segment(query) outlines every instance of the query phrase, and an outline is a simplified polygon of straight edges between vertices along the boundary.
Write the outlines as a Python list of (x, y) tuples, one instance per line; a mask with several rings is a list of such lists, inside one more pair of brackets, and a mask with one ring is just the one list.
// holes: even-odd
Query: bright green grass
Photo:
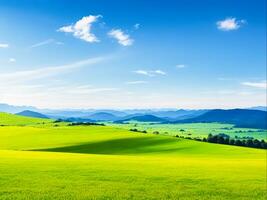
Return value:
[(51, 125), (42, 127), (22, 126), (8, 126), (0, 127), (0, 199), (85, 199), (176, 199), (249, 199), (266, 199), (266, 150), (214, 144), (174, 138), (169, 136), (162, 136), (129, 132), (119, 128), (95, 126), (87, 127), (83, 126), (77, 127), (67, 126), (55, 127)]
[(33, 118), (16, 115), (0, 112), (0, 125), (12, 126), (13, 125), (17, 126), (34, 125), (42, 125), (53, 122), (49, 119), (45, 119)]
[[(162, 134), (175, 136), (176, 135), (188, 137), (198, 137), (200, 138), (207, 137), (209, 133), (213, 134), (213, 135), (217, 134), (222, 133), (226, 134), (233, 138), (236, 136), (241, 138), (244, 137), (253, 137), (253, 138), (262, 140), (262, 139), (266, 140), (267, 138), (267, 130), (263, 130), (248, 128), (235, 128), (234, 125), (229, 124), (209, 123), (198, 123), (176, 124), (159, 124), (155, 123), (153, 124), (149, 123), (145, 123), (135, 122), (136, 123), (124, 124), (109, 124), (112, 126), (127, 129), (135, 128), (139, 130), (146, 130), (150, 132), (158, 131)], [(184, 131), (180, 131), (181, 129), (186, 130)]]

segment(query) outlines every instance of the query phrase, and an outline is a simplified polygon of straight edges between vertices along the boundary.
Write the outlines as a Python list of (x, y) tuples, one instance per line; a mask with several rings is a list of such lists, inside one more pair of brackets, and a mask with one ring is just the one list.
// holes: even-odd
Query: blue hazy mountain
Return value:
[(89, 119), (97, 121), (115, 121), (120, 119), (120, 117), (118, 116), (114, 116), (116, 115), (106, 112), (98, 112), (93, 114), (87, 117), (89, 118)]
[(253, 110), (256, 110), (267, 111), (267, 106), (254, 106), (256, 107), (251, 107), (247, 109)]
[(29, 106), (15, 106), (7, 104), (1, 103), (0, 104), (0, 112), (14, 113), (12, 114), (16, 113), (21, 112), (25, 110), (35, 110), (33, 111), (37, 110), (36, 108)]
[(23, 111), (15, 114), (17, 115), (36, 118), (42, 118), (46, 119), (50, 118), (45, 115), (41, 113), (28, 110), (25, 110)]
[(133, 116), (120, 120), (116, 121), (116, 123), (124, 123), (130, 121), (146, 122), (167, 122), (167, 120), (166, 119), (157, 117), (153, 115), (139, 115), (137, 116)]
[(216, 109), (207, 112), (199, 116), (192, 118), (181, 120), (176, 121), (175, 123), (201, 123), (199, 122), (208, 123), (215, 122), (222, 123), (226, 123), (233, 124), (237, 127), (252, 128), (267, 129), (267, 112), (265, 111), (256, 110), (240, 109), (234, 109), (228, 110)]

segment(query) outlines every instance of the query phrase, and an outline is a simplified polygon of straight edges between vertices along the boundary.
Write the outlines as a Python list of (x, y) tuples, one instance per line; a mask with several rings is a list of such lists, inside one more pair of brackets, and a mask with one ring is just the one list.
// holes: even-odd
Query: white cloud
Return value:
[(149, 77), (149, 72), (144, 70), (137, 70), (133, 72), (135, 73), (144, 75), (148, 75)]
[(265, 79), (264, 81), (258, 82), (243, 82), (241, 83), (242, 85), (256, 88), (263, 89), (267, 89), (267, 82)]
[(4, 43), (0, 43), (0, 48), (8, 48), (9, 46), (9, 44)]
[(33, 48), (41, 46), (52, 43), (54, 40), (53, 39), (49, 39), (41, 42), (39, 42), (30, 46), (30, 48)]
[(90, 43), (97, 42), (99, 42), (99, 39), (91, 32), (92, 26), (93, 23), (97, 22), (97, 20), (102, 16), (100, 15), (95, 15), (97, 16), (91, 15), (84, 17), (75, 23), (74, 25), (64, 26), (58, 29), (59, 32), (72, 33), (73, 33), (73, 36), (80, 39)]
[(140, 28), (140, 24), (138, 23), (137, 22), (134, 26), (134, 29), (137, 30)]
[(131, 85), (144, 84), (149, 83), (146, 81), (128, 81), (130, 82), (126, 82), (126, 84)]
[(235, 18), (226, 18), (226, 19), (219, 21), (216, 23), (217, 27), (219, 30), (228, 31), (235, 30), (239, 29), (242, 25), (246, 23), (246, 21), (244, 20), (238, 20)]
[(134, 73), (142, 75), (150, 76), (151, 77), (157, 75), (166, 75), (166, 72), (165, 72), (161, 70), (152, 70), (148, 71), (144, 70), (138, 70), (134, 71)]
[(120, 29), (112, 29), (109, 33), (108, 31), (108, 35), (113, 38), (115, 38), (118, 42), (120, 44), (124, 46), (131, 46), (133, 44), (134, 40), (130, 38), (130, 36), (126, 34)]
[[(86, 94), (98, 93), (107, 92), (118, 91), (119, 89), (120, 88), (115, 88), (111, 87), (113, 88), (107, 87), (101, 88), (95, 87), (88, 85), (81, 85), (79, 86), (69, 86), (67, 90), (64, 87), (64, 91), (66, 91), (71, 94), (88, 95)], [(59, 91), (62, 89), (60, 88), (58, 89), (56, 90)]]
[(179, 64), (175, 66), (177, 67), (175, 68), (182, 69), (180, 68), (185, 68), (187, 66), (183, 64)]
[(49, 67), (38, 69), (19, 71), (18, 71), (7, 73), (0, 73), (0, 79), (1, 81), (12, 82), (24, 82), (30, 80), (40, 79), (64, 73), (73, 71), (75, 69), (82, 67), (93, 65), (105, 60), (109, 58), (107, 57), (94, 57), (96, 58), (91, 58), (73, 63), (60, 66)]
[(87, 106), (94, 103), (104, 103), (102, 99), (111, 99), (111, 95), (115, 96), (119, 96), (121, 92), (119, 88), (104, 87), (100, 87), (81, 85), (76, 85), (72, 83), (66, 83), (58, 85), (52, 84), (46, 80), (41, 84), (35, 84), (37, 85), (29, 84), (24, 84), (18, 83), (12, 84), (4, 83), (0, 85), (0, 102), (5, 102), (10, 104), (25, 105), (30, 105), (35, 106), (56, 108), (57, 109), (61, 107), (82, 107)]
[(151, 73), (153, 73), (162, 75), (166, 75), (166, 73), (160, 70), (156, 70), (153, 72), (152, 70)]
[(16, 62), (16, 59), (14, 58), (9, 58), (9, 62)]
[(30, 46), (30, 48), (34, 48), (49, 44), (53, 43), (58, 45), (62, 45), (64, 43), (55, 40), (53, 39), (48, 39), (37, 43)]

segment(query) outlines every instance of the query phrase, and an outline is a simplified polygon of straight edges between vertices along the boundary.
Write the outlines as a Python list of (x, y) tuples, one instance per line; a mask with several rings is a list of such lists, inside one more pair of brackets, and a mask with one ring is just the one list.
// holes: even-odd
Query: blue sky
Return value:
[(266, 6), (264, 0), (231, 1), (225, 0), (211, 0), (195, 1), (191, 0), (137, 1), (131, 0), (127, 1), (117, 0), (110, 1), (98, 0), (85, 1), (79, 0), (74, 1), (52, 0), (1, 0), (0, 8), (0, 102), (18, 105), (29, 105), (44, 108), (221, 108), (246, 107), (266, 104)]

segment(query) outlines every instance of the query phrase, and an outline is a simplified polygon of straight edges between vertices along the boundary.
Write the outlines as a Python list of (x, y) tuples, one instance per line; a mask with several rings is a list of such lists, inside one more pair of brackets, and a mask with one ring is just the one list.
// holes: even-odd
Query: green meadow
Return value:
[(207, 137), (209, 133), (216, 135), (222, 133), (229, 135), (232, 138), (238, 137), (239, 138), (248, 137), (252, 137), (255, 139), (266, 140), (267, 136), (267, 130), (250, 128), (239, 128), (233, 127), (235, 126), (231, 124), (209, 123), (196, 123), (174, 124), (167, 124), (153, 123), (141, 122), (137, 122), (131, 121), (133, 122), (122, 124), (110, 124), (111, 126), (123, 128), (128, 130), (134, 128), (141, 130), (145, 130), (151, 133), (157, 130), (160, 134), (167, 135), (176, 136), (176, 135), (195, 138), (196, 137), (200, 138)]
[(155, 199), (227, 199), (231, 200), (236, 199), (266, 199), (266, 150), (251, 148), (214, 144), (183, 139), (165, 135), (144, 134), (130, 131), (126, 128), (110, 126), (69, 126), (65, 123), (54, 123), (50, 120), (35, 119), (0, 113), (0, 199), (25, 199), (29, 200), (36, 199), (132, 199), (140, 200)]

